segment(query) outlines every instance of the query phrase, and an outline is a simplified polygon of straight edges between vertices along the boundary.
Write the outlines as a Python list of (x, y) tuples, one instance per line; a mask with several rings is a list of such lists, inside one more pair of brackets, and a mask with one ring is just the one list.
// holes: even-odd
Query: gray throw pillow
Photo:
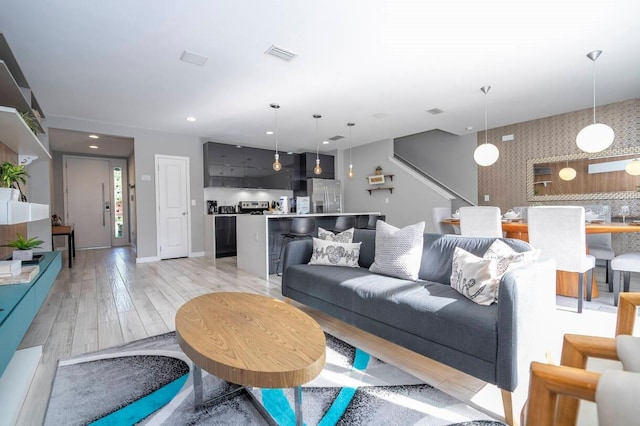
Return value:
[(379, 219), (376, 223), (375, 250), (374, 261), (369, 270), (373, 272), (404, 279), (417, 281), (422, 258), (423, 244), (423, 237), (425, 225), (424, 221), (399, 229)]

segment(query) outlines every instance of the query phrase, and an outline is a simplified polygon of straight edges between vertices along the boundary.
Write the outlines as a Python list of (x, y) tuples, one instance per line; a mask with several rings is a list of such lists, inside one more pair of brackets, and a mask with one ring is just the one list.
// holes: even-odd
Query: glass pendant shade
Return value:
[(352, 149), (351, 132), (351, 128), (356, 125), (354, 124), (356, 123), (349, 122), (347, 124), (349, 132), (349, 161), (348, 178), (352, 178), (354, 177), (354, 173), (352, 161)]
[(593, 63), (593, 123), (583, 128), (576, 137), (576, 143), (579, 149), (588, 153), (595, 153), (600, 152), (608, 148), (613, 143), (615, 136), (613, 129), (608, 125), (596, 122), (596, 98), (595, 67), (596, 61), (603, 51), (595, 50), (586, 55)]
[(485, 123), (485, 142), (477, 147), (474, 152), (474, 160), (478, 165), (483, 166), (489, 166), (494, 164), (498, 160), (499, 156), (499, 150), (495, 145), (488, 143), (488, 139), (487, 134), (488, 130), (487, 111), (487, 106), (486, 97), (488, 92), (491, 88), (491, 86), (483, 86), (481, 89), (485, 96), (485, 117), (484, 115)]
[(314, 174), (319, 175), (322, 173), (322, 169), (320, 166), (320, 160), (318, 157), (316, 160), (316, 164), (313, 170)]
[(483, 143), (476, 148), (473, 156), (476, 163), (481, 166), (488, 166), (493, 165), (497, 161), (499, 156), (499, 152), (498, 148), (494, 145), (489, 143)]
[(635, 159), (626, 164), (625, 171), (630, 175), (631, 175), (635, 176), (640, 175), (640, 159)]
[(562, 180), (566, 181), (570, 181), (574, 179), (576, 177), (577, 173), (575, 169), (571, 167), (565, 167), (559, 171), (559, 176)]
[(269, 105), (275, 112), (275, 147), (274, 162), (272, 166), (273, 170), (277, 172), (281, 170), (282, 166), (279, 160), (278, 145), (278, 110), (280, 107), (279, 105), (274, 103)]
[(576, 138), (576, 145), (583, 151), (589, 153), (596, 153), (605, 150), (613, 143), (615, 136), (613, 129), (606, 124), (598, 123), (593, 123), (583, 128), (578, 134)]
[(320, 141), (319, 140), (318, 119), (323, 117), (322, 116), (318, 114), (314, 114), (313, 117), (315, 119), (316, 123), (316, 134), (318, 138), (316, 157), (315, 163), (316, 163), (315, 167), (313, 169), (314, 174), (319, 176), (322, 172), (322, 168), (320, 167), (319, 150)]
[(279, 161), (279, 155), (277, 152), (274, 156), (274, 162), (272, 166), (274, 171), (280, 171), (282, 167), (280, 162)]
[(348, 177), (350, 178), (354, 177), (353, 165), (351, 164), (349, 164)]

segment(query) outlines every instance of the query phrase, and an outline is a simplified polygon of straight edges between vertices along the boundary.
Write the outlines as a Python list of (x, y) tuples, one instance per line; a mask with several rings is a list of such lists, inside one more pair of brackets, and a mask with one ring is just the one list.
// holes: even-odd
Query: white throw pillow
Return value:
[(452, 264), (452, 274), (450, 278), (450, 286), (467, 298), (480, 305), (491, 305), (497, 299), (497, 292), (500, 280), (497, 273), (497, 261), (493, 259), (485, 259), (474, 255), (458, 247), (455, 247)]
[(344, 243), (322, 240), (317, 238), (313, 238), (313, 251), (309, 264), (337, 266), (356, 267), (360, 267), (358, 263), (361, 242), (355, 243)]
[(495, 240), (486, 252), (484, 253), (483, 258), (496, 260), (498, 277), (501, 278), (508, 271), (518, 266), (537, 260), (542, 252), (538, 249), (524, 252), (517, 252), (501, 240)]
[(418, 279), (419, 270), (422, 258), (423, 246), (423, 238), (425, 223), (424, 221), (400, 229), (388, 224), (384, 221), (378, 220), (376, 224), (375, 247), (374, 261), (369, 269), (372, 272), (414, 281)]
[(323, 240), (339, 242), (344, 243), (351, 243), (353, 240), (354, 228), (350, 228), (340, 233), (336, 234), (321, 227), (318, 227), (318, 238)]

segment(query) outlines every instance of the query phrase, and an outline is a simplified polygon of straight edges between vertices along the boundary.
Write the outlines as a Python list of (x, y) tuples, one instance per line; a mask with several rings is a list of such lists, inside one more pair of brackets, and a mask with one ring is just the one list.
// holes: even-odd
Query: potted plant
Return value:
[(375, 174), (377, 175), (381, 175), (383, 171), (382, 166), (378, 165), (375, 170)]
[(2, 247), (11, 247), (17, 250), (13, 250), (13, 260), (20, 260), (29, 261), (33, 259), (33, 249), (40, 248), (44, 241), (36, 239), (38, 237), (33, 237), (28, 239), (24, 238), (20, 233), (17, 233), (17, 239), (9, 242)]
[(17, 165), (7, 161), (6, 161), (0, 165), (0, 200), (19, 200), (26, 201), (19, 183), (26, 184), (26, 180), (29, 176), (26, 171), (23, 165)]

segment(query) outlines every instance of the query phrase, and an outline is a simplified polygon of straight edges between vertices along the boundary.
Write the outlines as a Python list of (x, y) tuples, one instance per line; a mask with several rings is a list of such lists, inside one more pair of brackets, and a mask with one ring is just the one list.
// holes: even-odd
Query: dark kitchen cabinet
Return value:
[(236, 227), (236, 216), (217, 216), (215, 219), (215, 234), (216, 258), (233, 256), (237, 256)]
[(316, 164), (316, 153), (307, 152), (300, 155), (303, 165), (301, 165), (301, 170), (304, 170), (304, 178), (312, 178), (335, 179), (335, 174), (334, 157), (330, 155), (322, 154), (318, 156), (320, 160), (320, 166), (323, 172), (319, 175), (315, 175), (313, 170)]
[(275, 189), (293, 189), (292, 184), (296, 175), (297, 161), (297, 155), (280, 152), (279, 157), (282, 169), (277, 172), (273, 170), (274, 150), (238, 146), (213, 142), (208, 142), (203, 145), (204, 169), (204, 187), (223, 187), (246, 188)]

